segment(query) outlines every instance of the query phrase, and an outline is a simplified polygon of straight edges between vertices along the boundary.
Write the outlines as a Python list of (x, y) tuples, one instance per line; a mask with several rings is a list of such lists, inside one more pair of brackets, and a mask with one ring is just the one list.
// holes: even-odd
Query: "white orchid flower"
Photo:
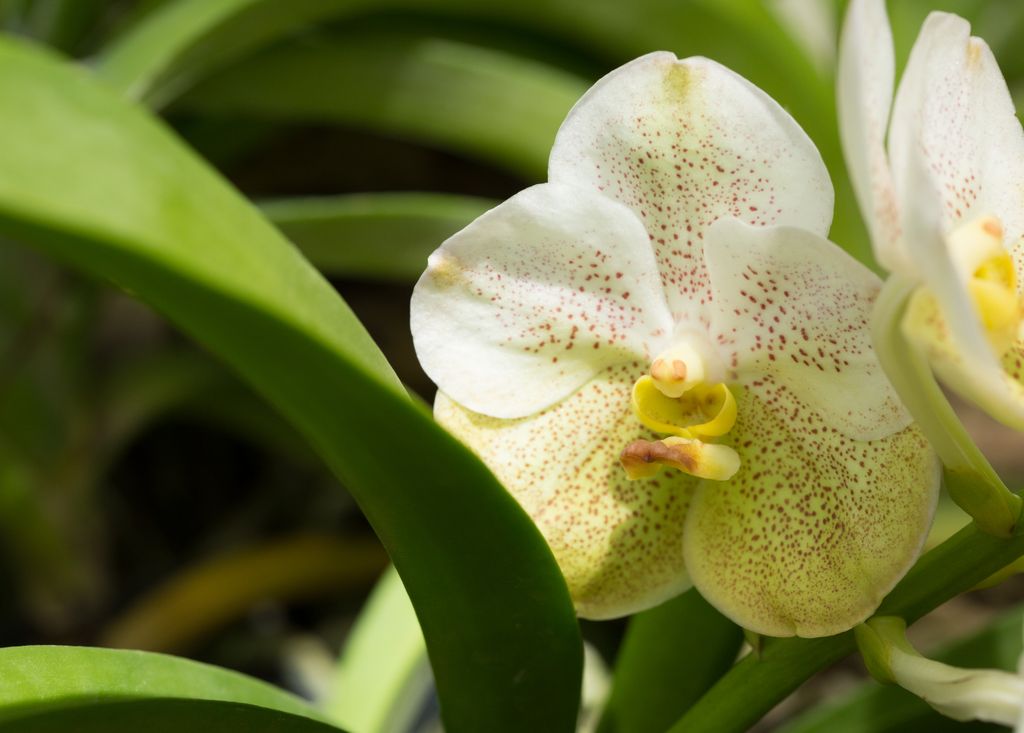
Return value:
[(883, 0), (851, 0), (841, 40), (838, 86), (841, 137), (855, 190), (870, 230), (877, 260), (893, 274), (918, 286), (901, 324), (908, 339), (926, 355), (934, 371), (944, 383), (1009, 426), (1024, 430), (1024, 344), (1022, 292), (1024, 285), (1024, 137), (1005, 82), (987, 44), (971, 35), (968, 22), (952, 14), (933, 12), (924, 22), (893, 102), (894, 64), (892, 37)]
[(918, 653), (906, 638), (906, 623), (899, 617), (875, 617), (856, 628), (857, 641), (866, 665), (873, 676), (883, 683), (896, 684), (919, 697), (944, 716), (960, 721), (975, 720), (994, 723), (1013, 728), (1016, 733), (1024, 733), (1024, 656), (1019, 660), (1016, 674), (998, 669), (974, 668), (960, 668), (927, 658)]
[(633, 61), (600, 80), (568, 114), (550, 154), (549, 182), (527, 189), (476, 220), (436, 250), (412, 297), (412, 329), (419, 360), (440, 389), (435, 405), (437, 419), (478, 453), (536, 522), (558, 560), (581, 617), (609, 619), (655, 605), (693, 584), (720, 610), (751, 631), (771, 635), (825, 635), (843, 631), (866, 617), (916, 558), (929, 525), (937, 492), (937, 463), (883, 375), (871, 348), (867, 325), (878, 279), (824, 238), (831, 220), (833, 191), (819, 154), (795, 121), (761, 90), (711, 60), (655, 53)]

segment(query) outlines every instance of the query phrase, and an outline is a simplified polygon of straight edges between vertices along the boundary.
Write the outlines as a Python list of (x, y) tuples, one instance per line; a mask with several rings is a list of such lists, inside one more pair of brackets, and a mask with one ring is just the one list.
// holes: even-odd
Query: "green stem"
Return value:
[(875, 349), (884, 370), (909, 411), (947, 468), (946, 482), (951, 498), (965, 511), (973, 517), (982, 530), (1001, 537), (1010, 536), (1020, 516), (1022, 505), (1021, 499), (1009, 491), (998, 475), (970, 437), (936, 381), (923, 353), (905, 340), (901, 325), (905, 308), (917, 285), (906, 279), (894, 275), (885, 283), (876, 303), (872, 321), (872, 330)]

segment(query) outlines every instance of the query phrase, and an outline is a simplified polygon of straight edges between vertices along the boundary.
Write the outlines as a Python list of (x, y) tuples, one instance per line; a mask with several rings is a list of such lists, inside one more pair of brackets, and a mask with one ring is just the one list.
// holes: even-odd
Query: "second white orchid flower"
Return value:
[(1024, 430), (1024, 305), (1024, 242), (1024, 135), (996, 60), (983, 40), (970, 36), (970, 24), (955, 15), (933, 12), (922, 27), (893, 102), (894, 57), (891, 31), (883, 0), (851, 0), (841, 40), (839, 71), (839, 112), (844, 149), (858, 199), (870, 229), (878, 261), (895, 275), (918, 285), (903, 319), (904, 334), (925, 354), (941, 381), (1009, 426)]
[(435, 416), (482, 457), (538, 525), (555, 554), (582, 617), (609, 618), (651, 607), (694, 584), (710, 602), (747, 629), (763, 634), (816, 636), (842, 632), (867, 617), (915, 559), (930, 524), (938, 483), (936, 461), (882, 373), (871, 347), (867, 324), (879, 281), (827, 239), (833, 192), (819, 154), (798, 125), (766, 94), (717, 63), (656, 52), (628, 64), (600, 80), (573, 109), (559, 132), (550, 158), (549, 182), (527, 189), (475, 221), (435, 252), (412, 297), (412, 328), (419, 359), (439, 388)]

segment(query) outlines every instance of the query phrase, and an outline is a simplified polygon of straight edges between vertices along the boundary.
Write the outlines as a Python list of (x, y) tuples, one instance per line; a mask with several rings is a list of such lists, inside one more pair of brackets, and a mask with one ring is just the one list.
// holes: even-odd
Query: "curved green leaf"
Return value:
[[(837, 636), (814, 639), (766, 639), (759, 656), (748, 655), (738, 663), (670, 729), (670, 733), (738, 733), (747, 729), (810, 676), (854, 652), (857, 648), (851, 631)], [(972, 523), (923, 556), (883, 602), (877, 614), (901, 616), (911, 623), (949, 599), (967, 591), (997, 571), (1024, 554), (1024, 529), (1019, 528), (1014, 536), (1005, 540), (983, 533)]]
[(212, 731), (219, 733), (337, 733), (340, 729), (330, 725), (275, 711), (233, 703), (199, 700), (156, 699), (151, 700), (92, 704), (88, 706), (45, 711), (27, 718), (0, 724), (0, 733), (139, 733), (180, 733), (187, 730)]
[(488, 3), (460, 0), (298, 0), (284, 4), (270, 0), (177, 0), (154, 14), (114, 45), (100, 61), (99, 71), (116, 89), (151, 103), (169, 100), (211, 71), (306, 25), (329, 19), (350, 18), (368, 11), (409, 11), (419, 14), (457, 15), (466, 20), (494, 21), (531, 28), (594, 49), (597, 53), (618, 61), (661, 48), (689, 55), (709, 53), (772, 91), (784, 90), (802, 106), (833, 106), (828, 84), (816, 73), (799, 44), (786, 33), (777, 19), (761, 0), (693, 0), (683, 3), (643, 0), (627, 4), (612, 0), (596, 0), (583, 6), (540, 0), (500, 0)]
[(300, 533), (202, 559), (168, 578), (136, 600), (110, 623), (100, 639), (104, 646), (186, 654), (227, 625), (241, 618), (257, 604), (270, 600), (280, 603), (310, 599), (363, 586), (372, 581), (387, 563), (379, 544), (371, 539), (349, 539), (314, 533)]
[(264, 203), (260, 209), (322, 272), (332, 275), (413, 283), (425, 269), (427, 257), (446, 239), (497, 203), (488, 199), (440, 194), (418, 193), (383, 193), (307, 199), (290, 199)]
[[(161, 726), (164, 712), (174, 716), (181, 727), (186, 723), (203, 730), (286, 730), (298, 733), (326, 733), (339, 730), (327, 724), (323, 716), (302, 700), (268, 684), (231, 671), (188, 660), (153, 653), (76, 647), (31, 646), (0, 649), (0, 731), (34, 731), (101, 730), (85, 721), (108, 722), (103, 731), (182, 730)], [(222, 728), (212, 724), (216, 719), (232, 720), (231, 726)], [(249, 720), (254, 728), (241, 727), (233, 721)], [(132, 728), (125, 723), (134, 720), (140, 727)]]
[(382, 355), (334, 290), (257, 212), (151, 117), (123, 102), (84, 72), (21, 43), (5, 40), (0, 49), (0, 232), (30, 243), (55, 256), (134, 292), (226, 361), (300, 430), (357, 499), (401, 573), (425, 633), (448, 731), (570, 730), (575, 719), (581, 673), (581, 642), (566, 584), (538, 530), (478, 459), (435, 424), (427, 410), (409, 399)]
[[(550, 36), (568, 45), (590, 50), (605, 69), (650, 51), (664, 49), (683, 56), (704, 55), (719, 61), (751, 80), (787, 108), (816, 142), (836, 184), (837, 209), (831, 237), (862, 260), (870, 261), (869, 247), (845, 171), (838, 138), (833, 88), (830, 75), (819, 72), (799, 42), (790, 36), (764, 0), (691, 0), (687, 2), (594, 0), (582, 6), (574, 3), (552, 3), (545, 0), (496, 0), (485, 4), (466, 0), (300, 0), (283, 3), (270, 0), (178, 0), (155, 13), (110, 48), (99, 61), (99, 71), (116, 89), (157, 106), (170, 102), (213, 71), (310, 23), (354, 17), (366, 12), (408, 11), (419, 16), (458, 17), (463, 21), (496, 22)], [(357, 104), (370, 106), (377, 94), (359, 99)], [(534, 113), (530, 104), (516, 116)], [(365, 72), (368, 64), (358, 65)]]
[(545, 179), (548, 155), (561, 121), (590, 84), (575, 75), (506, 53), (444, 38), (417, 36), (405, 31), (360, 31), (307, 38), (255, 55), (202, 83), (176, 106), (191, 112), (275, 121), (338, 123), (426, 143), (491, 161), (531, 180)]
[(655, 608), (639, 614), (632, 619), (617, 658), (611, 692), (598, 728), (599, 733), (662, 733), (726, 672), (736, 659), (743, 641), (742, 630), (707, 603), (694, 588), (682, 595)]

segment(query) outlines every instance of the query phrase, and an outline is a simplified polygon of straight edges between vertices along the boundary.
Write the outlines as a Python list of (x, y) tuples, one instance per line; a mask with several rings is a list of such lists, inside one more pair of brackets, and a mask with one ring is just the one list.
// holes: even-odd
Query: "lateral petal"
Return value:
[(503, 419), (531, 415), (560, 401), (610, 365), (648, 359), (672, 333), (672, 321), (658, 280), (657, 267), (640, 221), (628, 208), (588, 190), (557, 184), (542, 184), (526, 189), (482, 216), (440, 246), (416, 286), (411, 303), (411, 327), (417, 354), (424, 369), (443, 391), (469, 409)]
[(880, 287), (880, 279), (834, 244), (816, 234), (791, 227), (754, 227), (735, 220), (722, 220), (710, 228), (704, 249), (715, 294), (711, 336), (725, 353), (732, 380), (746, 383), (765, 375), (794, 392), (826, 424), (857, 440), (872, 440), (906, 428), (911, 420), (886, 377), (873, 351), (869, 325), (874, 301)]

